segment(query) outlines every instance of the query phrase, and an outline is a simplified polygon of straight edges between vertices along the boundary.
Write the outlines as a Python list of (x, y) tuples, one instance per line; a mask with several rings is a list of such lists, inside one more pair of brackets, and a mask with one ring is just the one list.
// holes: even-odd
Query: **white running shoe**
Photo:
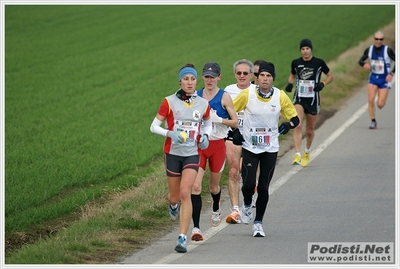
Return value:
[(248, 224), (252, 219), (253, 215), (252, 211), (252, 207), (250, 206), (251, 207), (246, 207), (243, 205), (241, 212), (241, 220), (242, 220), (244, 224)]
[(265, 234), (263, 230), (262, 223), (255, 223), (252, 228), (253, 233), (253, 237), (265, 237)]
[(220, 209), (218, 211), (212, 212), (211, 216), (210, 217), (210, 221), (212, 226), (215, 227), (216, 227), (221, 223), (222, 217)]
[(240, 224), (241, 222), (240, 212), (236, 209), (232, 209), (231, 215), (230, 213), (226, 218), (226, 222), (228, 223), (235, 224)]
[(177, 206), (174, 210), (169, 204), (169, 214), (172, 221), (175, 221), (179, 219), (180, 209), (180, 204), (179, 202)]
[(194, 241), (203, 241), (203, 238), (202, 233), (200, 229), (196, 227), (194, 227), (192, 231), (191, 240)]
[(180, 253), (184, 253), (187, 252), (187, 237), (184, 235), (179, 235), (177, 242), (177, 244), (175, 248), (175, 252), (176, 251)]

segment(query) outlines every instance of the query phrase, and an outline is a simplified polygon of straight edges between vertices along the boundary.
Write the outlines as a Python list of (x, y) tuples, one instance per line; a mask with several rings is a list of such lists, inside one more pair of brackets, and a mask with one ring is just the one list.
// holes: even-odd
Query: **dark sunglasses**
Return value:
[(373, 38), (378, 41), (379, 39), (379, 41), (383, 41), (385, 39), (383, 38)]
[(257, 72), (252, 73), (256, 76), (258, 76), (259, 73)]
[(243, 72), (239, 71), (235, 73), (238, 75), (239, 75), (239, 76), (243, 74), (245, 76), (246, 76), (250, 73), (248, 72)]

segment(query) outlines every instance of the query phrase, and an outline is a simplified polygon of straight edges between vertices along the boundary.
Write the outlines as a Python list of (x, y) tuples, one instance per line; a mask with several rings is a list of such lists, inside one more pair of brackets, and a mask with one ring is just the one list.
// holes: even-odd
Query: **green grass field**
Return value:
[[(194, 5), (183, 6), (107, 5), (5, 5), (5, 228), (6, 234), (29, 230), (34, 225), (58, 218), (80, 209), (90, 201), (103, 195), (136, 186), (155, 169), (149, 163), (162, 156), (163, 137), (149, 133), (149, 127), (163, 98), (179, 89), (178, 72), (180, 67), (189, 62), (195, 65), (199, 73), (205, 62), (216, 61), (221, 65), (223, 77), (220, 87), (235, 83), (232, 66), (236, 60), (246, 58), (252, 61), (261, 58), (274, 62), (277, 69), (276, 86), (283, 88), (289, 74), (291, 60), (300, 56), (299, 43), (302, 38), (310, 38), (313, 42), (315, 56), (330, 61), (342, 52), (353, 47), (382, 27), (394, 21), (395, 5), (272, 5), (216, 6)], [(200, 78), (198, 88), (203, 86)]]

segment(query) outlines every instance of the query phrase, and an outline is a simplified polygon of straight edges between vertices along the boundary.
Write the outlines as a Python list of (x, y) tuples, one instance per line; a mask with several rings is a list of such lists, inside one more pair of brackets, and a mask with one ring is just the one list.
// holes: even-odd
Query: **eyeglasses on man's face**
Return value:
[(236, 74), (240, 76), (240, 75), (244, 74), (242, 75), (246, 76), (250, 73), (249, 72), (245, 72), (237, 71)]
[(377, 41), (383, 41), (385, 39), (383, 38), (373, 38)]

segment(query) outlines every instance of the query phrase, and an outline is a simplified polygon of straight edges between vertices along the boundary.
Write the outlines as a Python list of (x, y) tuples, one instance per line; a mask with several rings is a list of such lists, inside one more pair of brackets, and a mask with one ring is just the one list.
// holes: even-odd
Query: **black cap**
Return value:
[(202, 76), (207, 76), (218, 77), (220, 74), (220, 66), (215, 62), (209, 62), (204, 65), (202, 73)]
[(302, 48), (303, 47), (307, 46), (308, 47), (312, 50), (313, 49), (311, 40), (307, 39), (303, 39), (300, 43), (300, 51)]
[(260, 64), (258, 72), (258, 77), (260, 73), (264, 71), (265, 72), (267, 72), (271, 74), (273, 78), (274, 81), (276, 76), (275, 71), (275, 67), (273, 63), (268, 62), (264, 62)]

